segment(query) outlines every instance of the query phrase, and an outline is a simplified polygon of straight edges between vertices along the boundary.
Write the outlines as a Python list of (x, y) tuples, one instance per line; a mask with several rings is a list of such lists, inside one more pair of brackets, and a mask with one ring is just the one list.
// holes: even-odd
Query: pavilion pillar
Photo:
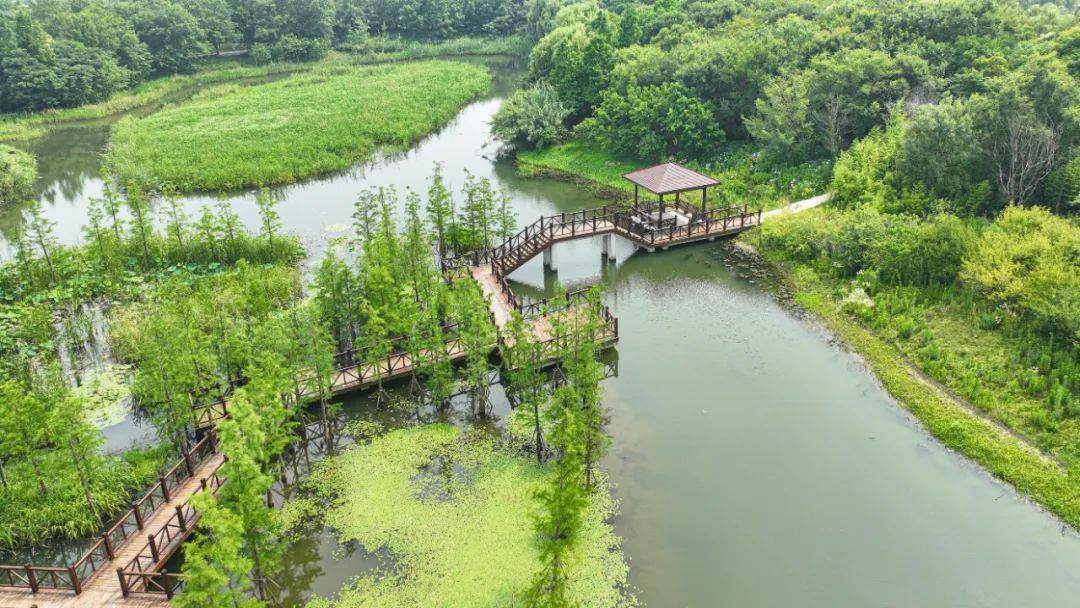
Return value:
[(553, 243), (543, 250), (543, 267), (552, 271), (556, 271), (557, 267)]
[(639, 200), (639, 187), (636, 183), (634, 186), (634, 204), (635, 210), (638, 206)]
[(703, 186), (702, 190), (701, 203), (701, 212), (704, 216), (706, 209), (707, 188)]

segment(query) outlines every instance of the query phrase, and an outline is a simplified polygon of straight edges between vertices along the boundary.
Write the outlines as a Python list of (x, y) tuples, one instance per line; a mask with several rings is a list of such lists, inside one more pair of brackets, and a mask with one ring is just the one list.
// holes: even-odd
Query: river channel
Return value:
[[(1006, 485), (933, 439), (890, 397), (861, 363), (807, 318), (775, 296), (762, 273), (748, 270), (730, 244), (712, 243), (653, 253), (633, 253), (628, 243), (617, 243), (617, 263), (602, 264), (599, 241), (583, 240), (557, 246), (558, 279), (566, 285), (607, 284), (606, 300), (620, 320), (617, 376), (604, 382), (614, 445), (604, 464), (622, 508), (615, 525), (631, 563), (631, 582), (645, 604), (658, 607), (986, 607), (1031, 608), (1080, 606), (1080, 537)], [(542, 215), (603, 204), (583, 189), (557, 180), (521, 178), (511, 162), (496, 160), (496, 148), (489, 142), (488, 121), (514, 83), (515, 70), (489, 59), (497, 75), (494, 93), (465, 107), (452, 122), (405, 153), (379, 159), (348, 172), (281, 188), (281, 214), (287, 230), (300, 234), (316, 256), (325, 241), (347, 226), (355, 193), (372, 184), (424, 190), (434, 163), (438, 162), (456, 190), (467, 172), (489, 177), (509, 194), (521, 225)], [(57, 130), (47, 137), (24, 145), (38, 154), (46, 210), (63, 242), (78, 241), (88, 198), (100, 193), (100, 154), (107, 143), (108, 122)], [(327, 531), (312, 533), (289, 558), (303, 574), (284, 582), (297, 602), (315, 593), (332, 594), (368, 559), (359, 548), (339, 548)], [(555, 278), (535, 259), (512, 274), (517, 287), (525, 292), (549, 290)], [(254, 226), (258, 215), (251, 192), (226, 195), (242, 218)], [(10, 212), (0, 218), (0, 235), (7, 235), (18, 218)], [(186, 198), (192, 210), (219, 197), (203, 195)], [(369, 410), (360, 398), (345, 408), (355, 416)]]

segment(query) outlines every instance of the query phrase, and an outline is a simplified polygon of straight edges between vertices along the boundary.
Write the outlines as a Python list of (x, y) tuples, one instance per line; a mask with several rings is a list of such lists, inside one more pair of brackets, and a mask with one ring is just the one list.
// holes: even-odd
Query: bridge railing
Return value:
[(30, 589), (32, 593), (37, 593), (41, 590), (69, 590), (81, 594), (81, 582), (72, 567), (48, 567), (26, 564), (22, 566), (6, 565), (0, 565), (0, 587), (10, 587)]
[(183, 453), (181, 459), (158, 478), (157, 482), (110, 527), (103, 532), (98, 540), (74, 562), (66, 567), (49, 567), (26, 565), (0, 565), (0, 587), (28, 588), (35, 594), (39, 589), (68, 590), (80, 594), (86, 581), (104, 565), (115, 558), (115, 551), (123, 542), (144, 528), (144, 522), (162, 505), (170, 500), (170, 493), (193, 475), (196, 468), (216, 451), (214, 436), (209, 434), (188, 451)]
[(118, 570), (118, 575), (121, 582), (121, 590), (124, 598), (137, 594), (148, 594), (165, 595), (166, 599), (171, 599), (185, 588), (185, 582), (184, 574), (165, 572), (147, 572)]
[(208, 477), (200, 480), (200, 486), (190, 498), (175, 507), (175, 511), (160, 528), (147, 536), (147, 542), (133, 558), (123, 567), (117, 569), (124, 598), (142, 579), (125, 578), (125, 574), (153, 572), (157, 572), (172, 554), (181, 541), (190, 533), (201, 516), (201, 512), (196, 509), (190, 500), (200, 493), (208, 491), (216, 494), (224, 481), (218, 474), (219, 465)]

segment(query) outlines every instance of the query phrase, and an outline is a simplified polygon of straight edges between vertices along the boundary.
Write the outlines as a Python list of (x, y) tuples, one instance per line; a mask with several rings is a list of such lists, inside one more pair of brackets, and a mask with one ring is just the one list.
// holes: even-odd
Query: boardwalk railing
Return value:
[[(375, 362), (369, 362), (370, 347), (359, 348), (354, 347), (335, 354), (334, 359), (335, 367), (331, 374), (328, 389), (340, 391), (352, 390), (374, 382), (380, 377), (387, 379), (411, 370), (415, 364), (424, 364), (436, 358), (436, 354), (424, 352), (412, 353), (405, 349), (412, 339), (406, 335), (388, 340), (393, 350), (389, 355)], [(226, 398), (206, 403), (194, 402), (192, 407), (196, 428), (208, 428), (228, 416), (228, 403)], [(442, 327), (442, 331), (449, 336), (444, 339), (445, 353), (439, 355), (454, 359), (466, 353), (466, 349), (460, 337), (455, 334), (459, 324), (452, 323)], [(295, 398), (314, 397), (320, 393), (319, 378), (312, 376), (301, 380), (297, 385)], [(413, 359), (415, 355), (419, 355), (414, 365)]]
[(26, 565), (0, 565), (0, 587), (28, 588), (35, 594), (41, 589), (56, 590), (68, 590), (80, 595), (86, 581), (104, 565), (115, 558), (115, 550), (128, 538), (143, 530), (145, 521), (162, 505), (170, 500), (170, 493), (192, 476), (199, 465), (216, 451), (213, 434), (209, 434), (184, 454), (179, 461), (163, 474), (159, 476), (158, 481), (109, 528), (102, 533), (100, 538), (77, 560), (66, 567), (49, 567)]
[[(192, 532), (202, 513), (196, 509), (190, 498), (182, 504), (175, 507), (175, 513), (156, 531), (147, 536), (147, 542), (135, 556), (124, 566), (117, 569), (122, 595), (126, 598), (133, 593), (164, 593), (171, 598), (171, 594), (177, 590), (179, 578), (175, 574), (161, 573), (161, 569), (175, 550)], [(218, 475), (218, 466), (208, 478), (200, 478), (200, 487), (191, 497), (207, 491), (216, 494), (225, 480)]]
[[(761, 210), (748, 210), (747, 205), (701, 210), (680, 203), (657, 205), (640, 204), (632, 208), (609, 206), (541, 217), (496, 247), (445, 257), (440, 260), (443, 271), (448, 272), (465, 267), (490, 264), (493, 272), (499, 278), (505, 277), (554, 242), (593, 235), (617, 233), (643, 246), (665, 246), (689, 240), (733, 233), (760, 224)], [(680, 213), (687, 222), (681, 225), (673, 221), (664, 227), (646, 219), (648, 215), (664, 209)]]

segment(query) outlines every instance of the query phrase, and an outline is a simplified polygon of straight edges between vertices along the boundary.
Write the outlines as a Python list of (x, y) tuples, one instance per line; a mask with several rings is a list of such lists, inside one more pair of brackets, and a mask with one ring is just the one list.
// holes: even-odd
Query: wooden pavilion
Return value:
[[(624, 178), (634, 184), (634, 210), (639, 216), (654, 219), (657, 225), (679, 220), (680, 211), (690, 213), (691, 217), (684, 218), (688, 222), (692, 221), (695, 210), (689, 205), (684, 205), (681, 198), (683, 194), (701, 190), (701, 203), (697, 213), (704, 215), (706, 210), (707, 188), (719, 185), (717, 180), (675, 163), (669, 162), (624, 174)], [(658, 196), (659, 213), (655, 213), (641, 207), (640, 194), (641, 187)], [(673, 214), (666, 214), (667, 206), (665, 196), (674, 194)]]

